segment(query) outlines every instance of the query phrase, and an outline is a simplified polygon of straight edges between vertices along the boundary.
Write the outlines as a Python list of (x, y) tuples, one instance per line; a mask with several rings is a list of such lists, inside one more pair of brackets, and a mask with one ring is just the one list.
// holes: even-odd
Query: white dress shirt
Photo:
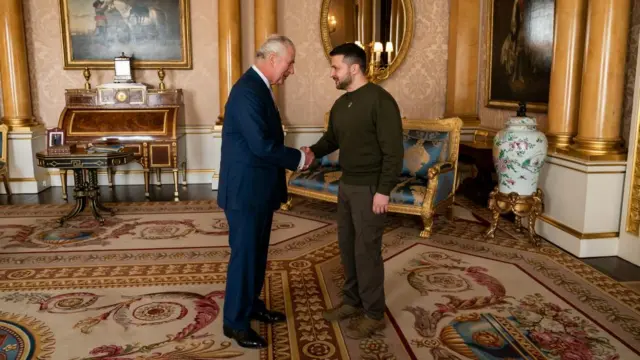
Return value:
[[(268, 80), (260, 70), (254, 65), (252, 65), (252, 69), (258, 73), (269, 90), (273, 100), (276, 107), (277, 109), (277, 106), (273, 92), (270, 84)], [(304, 152), (301, 150), (299, 150), (301, 154), (300, 163), (299, 161), (298, 169), (302, 169), (304, 165), (306, 160), (306, 156)]]

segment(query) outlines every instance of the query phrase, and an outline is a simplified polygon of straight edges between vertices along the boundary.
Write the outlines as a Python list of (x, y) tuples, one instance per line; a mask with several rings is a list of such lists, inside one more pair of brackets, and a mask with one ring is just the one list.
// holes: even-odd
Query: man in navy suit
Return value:
[(281, 85), (289, 75), (294, 74), (295, 47), (291, 40), (284, 36), (271, 35), (257, 52), (255, 64), (244, 73), (231, 90), (226, 104), (222, 134), (221, 165), (219, 185), (218, 204), (224, 211), (229, 225), (231, 254), (228, 268), (223, 320), (223, 331), (226, 337), (235, 339), (240, 346), (251, 348), (267, 347), (266, 340), (250, 328), (250, 321), (254, 319), (267, 323), (286, 321), (285, 314), (268, 310), (259, 296), (263, 287), (273, 214), (287, 198), (285, 169), (296, 170), (306, 168), (315, 159), (313, 155), (284, 145), (284, 135), (280, 116), (271, 88), (275, 84)]

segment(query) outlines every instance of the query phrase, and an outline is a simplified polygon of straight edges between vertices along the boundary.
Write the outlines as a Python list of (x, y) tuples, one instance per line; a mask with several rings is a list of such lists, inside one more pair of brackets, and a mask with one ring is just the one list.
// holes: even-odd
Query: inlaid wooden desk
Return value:
[(97, 170), (101, 168), (110, 168), (126, 164), (134, 161), (134, 152), (129, 150), (111, 153), (88, 153), (84, 149), (70, 154), (48, 154), (46, 151), (37, 153), (38, 166), (48, 168), (54, 168), (74, 171), (74, 197), (76, 201), (76, 207), (68, 214), (59, 219), (60, 224), (82, 212), (87, 204), (87, 200), (90, 201), (92, 213), (95, 219), (99, 221), (101, 226), (105, 222), (98, 210), (101, 210), (113, 214), (112, 210), (105, 207), (100, 201)]
[[(80, 148), (87, 148), (92, 144), (103, 143), (112, 138), (134, 152), (135, 161), (142, 165), (144, 175), (145, 195), (149, 198), (149, 171), (155, 171), (157, 176), (156, 185), (160, 185), (162, 168), (172, 169), (174, 186), (174, 200), (179, 201), (178, 189), (180, 168), (183, 174), (182, 185), (187, 186), (186, 169), (186, 155), (184, 107), (183, 93), (181, 89), (167, 89), (163, 90), (139, 88), (124, 88), (118, 89), (67, 89), (65, 93), (66, 106), (60, 115), (58, 127), (65, 131), (65, 144), (74, 144)], [(107, 170), (109, 186), (113, 185), (113, 172)], [(61, 170), (64, 191), (66, 180), (66, 172)]]

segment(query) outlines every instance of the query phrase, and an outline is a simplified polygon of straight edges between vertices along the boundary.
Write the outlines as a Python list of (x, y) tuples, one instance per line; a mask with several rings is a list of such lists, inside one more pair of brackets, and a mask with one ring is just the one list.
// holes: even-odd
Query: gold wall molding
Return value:
[(9, 178), (9, 181), (12, 182), (28, 182), (37, 181), (37, 179), (33, 177), (29, 177), (25, 178)]
[(444, 117), (460, 117), (463, 121), (465, 126), (473, 126), (481, 124), (478, 115), (478, 81), (479, 73), (478, 60), (480, 52), (480, 39), (479, 34), (482, 8), (480, 0), (451, 0), (450, 5), (447, 80), (446, 100)]
[(582, 173), (589, 174), (622, 174), (626, 173), (626, 170), (605, 170), (587, 171), (566, 165), (554, 162), (549, 162), (547, 163), (554, 165), (569, 169), (575, 171)]
[(548, 155), (549, 157), (588, 167), (626, 167), (626, 161), (624, 160), (607, 161), (601, 160), (595, 161), (583, 160), (580, 158), (571, 156), (560, 152), (555, 152), (549, 149)]
[(611, 232), (589, 233), (583, 233), (568, 226), (552, 218), (545, 214), (543, 214), (537, 217), (542, 220), (548, 224), (555, 227), (560, 230), (573, 236), (581, 240), (595, 240), (600, 239), (615, 238), (619, 237), (619, 232)]

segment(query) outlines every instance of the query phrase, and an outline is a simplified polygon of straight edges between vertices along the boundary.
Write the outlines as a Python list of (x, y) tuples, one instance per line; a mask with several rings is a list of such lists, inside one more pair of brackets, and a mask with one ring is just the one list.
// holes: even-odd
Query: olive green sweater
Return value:
[(341, 180), (346, 184), (359, 185), (375, 185), (378, 193), (388, 196), (396, 185), (402, 169), (404, 151), (402, 122), (398, 105), (394, 99), (387, 91), (377, 84), (368, 83), (353, 91), (345, 93), (336, 100), (330, 112), (330, 116), (327, 130), (323, 136), (311, 149), (317, 158), (321, 157), (339, 149), (339, 162), (342, 172)]

